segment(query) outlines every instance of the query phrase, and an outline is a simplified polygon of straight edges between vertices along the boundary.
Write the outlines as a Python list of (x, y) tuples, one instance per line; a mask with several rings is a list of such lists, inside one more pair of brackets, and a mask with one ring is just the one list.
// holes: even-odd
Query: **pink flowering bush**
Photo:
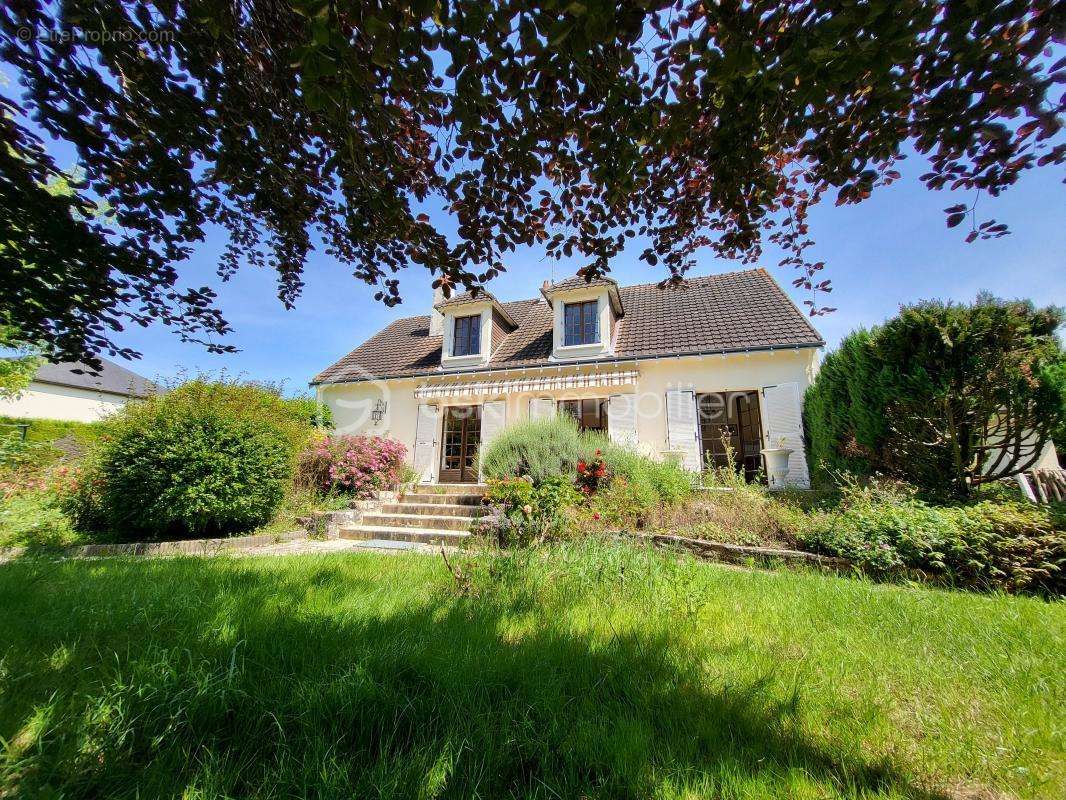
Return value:
[(298, 464), (297, 481), (303, 487), (325, 492), (349, 494), (359, 498), (370, 497), (375, 491), (392, 489), (398, 486), (402, 477), (406, 453), (406, 447), (398, 441), (379, 437), (327, 435), (314, 441), (301, 453)]

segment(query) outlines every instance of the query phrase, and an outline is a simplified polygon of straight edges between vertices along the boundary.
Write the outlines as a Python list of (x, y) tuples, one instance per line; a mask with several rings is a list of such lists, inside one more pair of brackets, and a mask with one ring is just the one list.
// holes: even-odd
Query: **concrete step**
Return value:
[(429, 517), (419, 514), (387, 513), (369, 513), (362, 516), (361, 525), (380, 527), (429, 528), (444, 530), (468, 530), (473, 522), (472, 517), (452, 516), (437, 516)]
[(444, 516), (477, 517), (481, 512), (480, 505), (469, 505), (436, 503), (423, 503), (409, 502), (405, 500), (398, 503), (383, 504), (379, 513), (419, 514), (427, 516)]
[(470, 536), (470, 532), (427, 528), (386, 527), (363, 524), (340, 529), (339, 537), (343, 539), (368, 541), (373, 540), (398, 541), (437, 545), (442, 544), (456, 546), (463, 544)]
[(482, 494), (455, 494), (420, 492), (405, 493), (400, 500), (405, 503), (458, 505), (477, 506), (482, 505)]
[(415, 484), (411, 486), (411, 491), (417, 493), (444, 494), (471, 494), (482, 495), (486, 493), (488, 489), (488, 484), (462, 483), (446, 483), (442, 484)]
[(378, 539), (368, 539), (366, 540), (351, 540), (354, 546), (374, 549), (396, 551), (418, 551), (422, 548), (427, 547), (426, 545), (414, 542)]

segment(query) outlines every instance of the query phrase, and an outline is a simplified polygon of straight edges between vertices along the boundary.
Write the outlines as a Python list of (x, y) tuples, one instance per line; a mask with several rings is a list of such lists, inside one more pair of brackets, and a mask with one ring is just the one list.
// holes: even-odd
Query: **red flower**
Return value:
[(597, 512), (594, 512), (593, 517), (594, 520), (598, 521), (601, 519), (601, 515)]
[(577, 468), (579, 472), (584, 472), (586, 469), (586, 462), (582, 460), (577, 462)]

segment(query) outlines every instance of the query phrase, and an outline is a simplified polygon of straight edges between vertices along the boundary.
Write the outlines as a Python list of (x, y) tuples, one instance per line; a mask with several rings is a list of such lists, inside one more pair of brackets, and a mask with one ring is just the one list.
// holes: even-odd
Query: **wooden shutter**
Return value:
[(418, 408), (416, 424), (415, 443), (413, 454), (413, 468), (422, 483), (432, 483), (437, 457), (437, 441), (439, 426), (439, 409), (438, 405), (420, 404)]
[(801, 488), (810, 488), (810, 482), (804, 447), (801, 398), (798, 382), (789, 382), (763, 388), (763, 416), (767, 434), (765, 446), (770, 449), (783, 446), (793, 450), (789, 457), (789, 470), (785, 484)]
[(631, 448), (636, 448), (637, 444), (636, 415), (636, 393), (610, 395), (607, 408), (607, 421), (608, 435), (612, 441)]
[(555, 416), (556, 412), (556, 400), (549, 398), (531, 398), (529, 402), (529, 418), (533, 420), (550, 418)]
[[(485, 452), (492, 442), (505, 427), (506, 415), (506, 401), (500, 400), (483, 403), (481, 411), (481, 439), (479, 447), (479, 455)], [(479, 460), (479, 481), (481, 478), (480, 458)]]
[(695, 394), (692, 390), (672, 390), (667, 392), (667, 421), (669, 450), (682, 453), (682, 466), (689, 471), (699, 471), (701, 466)]

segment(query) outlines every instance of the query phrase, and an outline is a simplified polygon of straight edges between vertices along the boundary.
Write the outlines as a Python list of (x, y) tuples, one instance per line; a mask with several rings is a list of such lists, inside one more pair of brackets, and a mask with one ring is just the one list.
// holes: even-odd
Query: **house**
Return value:
[(122, 407), (132, 398), (144, 397), (155, 390), (154, 385), (145, 378), (105, 358), (100, 358), (102, 368), (97, 375), (88, 374), (92, 367), (80, 362), (45, 363), (37, 371), (30, 385), (15, 398), (0, 401), (0, 416), (23, 418), (38, 418), (88, 422), (95, 421)]
[(655, 284), (620, 286), (608, 277), (587, 282), (579, 276), (544, 286), (538, 298), (503, 303), (486, 291), (444, 299), (438, 292), (430, 314), (396, 320), (313, 379), (319, 399), (331, 408), (338, 432), (388, 436), (408, 446), (411, 463), (423, 482), (477, 482), (477, 455), (505, 426), (524, 419), (563, 413), (572, 415), (583, 429), (599, 430), (656, 458), (675, 458), (692, 471), (709, 462), (724, 463), (727, 442), (750, 477), (760, 468), (763, 447), (790, 447), (788, 484), (809, 486), (800, 403), (817, 370), (824, 340), (766, 271), (755, 269), (691, 279), (682, 288), (660, 288)]

